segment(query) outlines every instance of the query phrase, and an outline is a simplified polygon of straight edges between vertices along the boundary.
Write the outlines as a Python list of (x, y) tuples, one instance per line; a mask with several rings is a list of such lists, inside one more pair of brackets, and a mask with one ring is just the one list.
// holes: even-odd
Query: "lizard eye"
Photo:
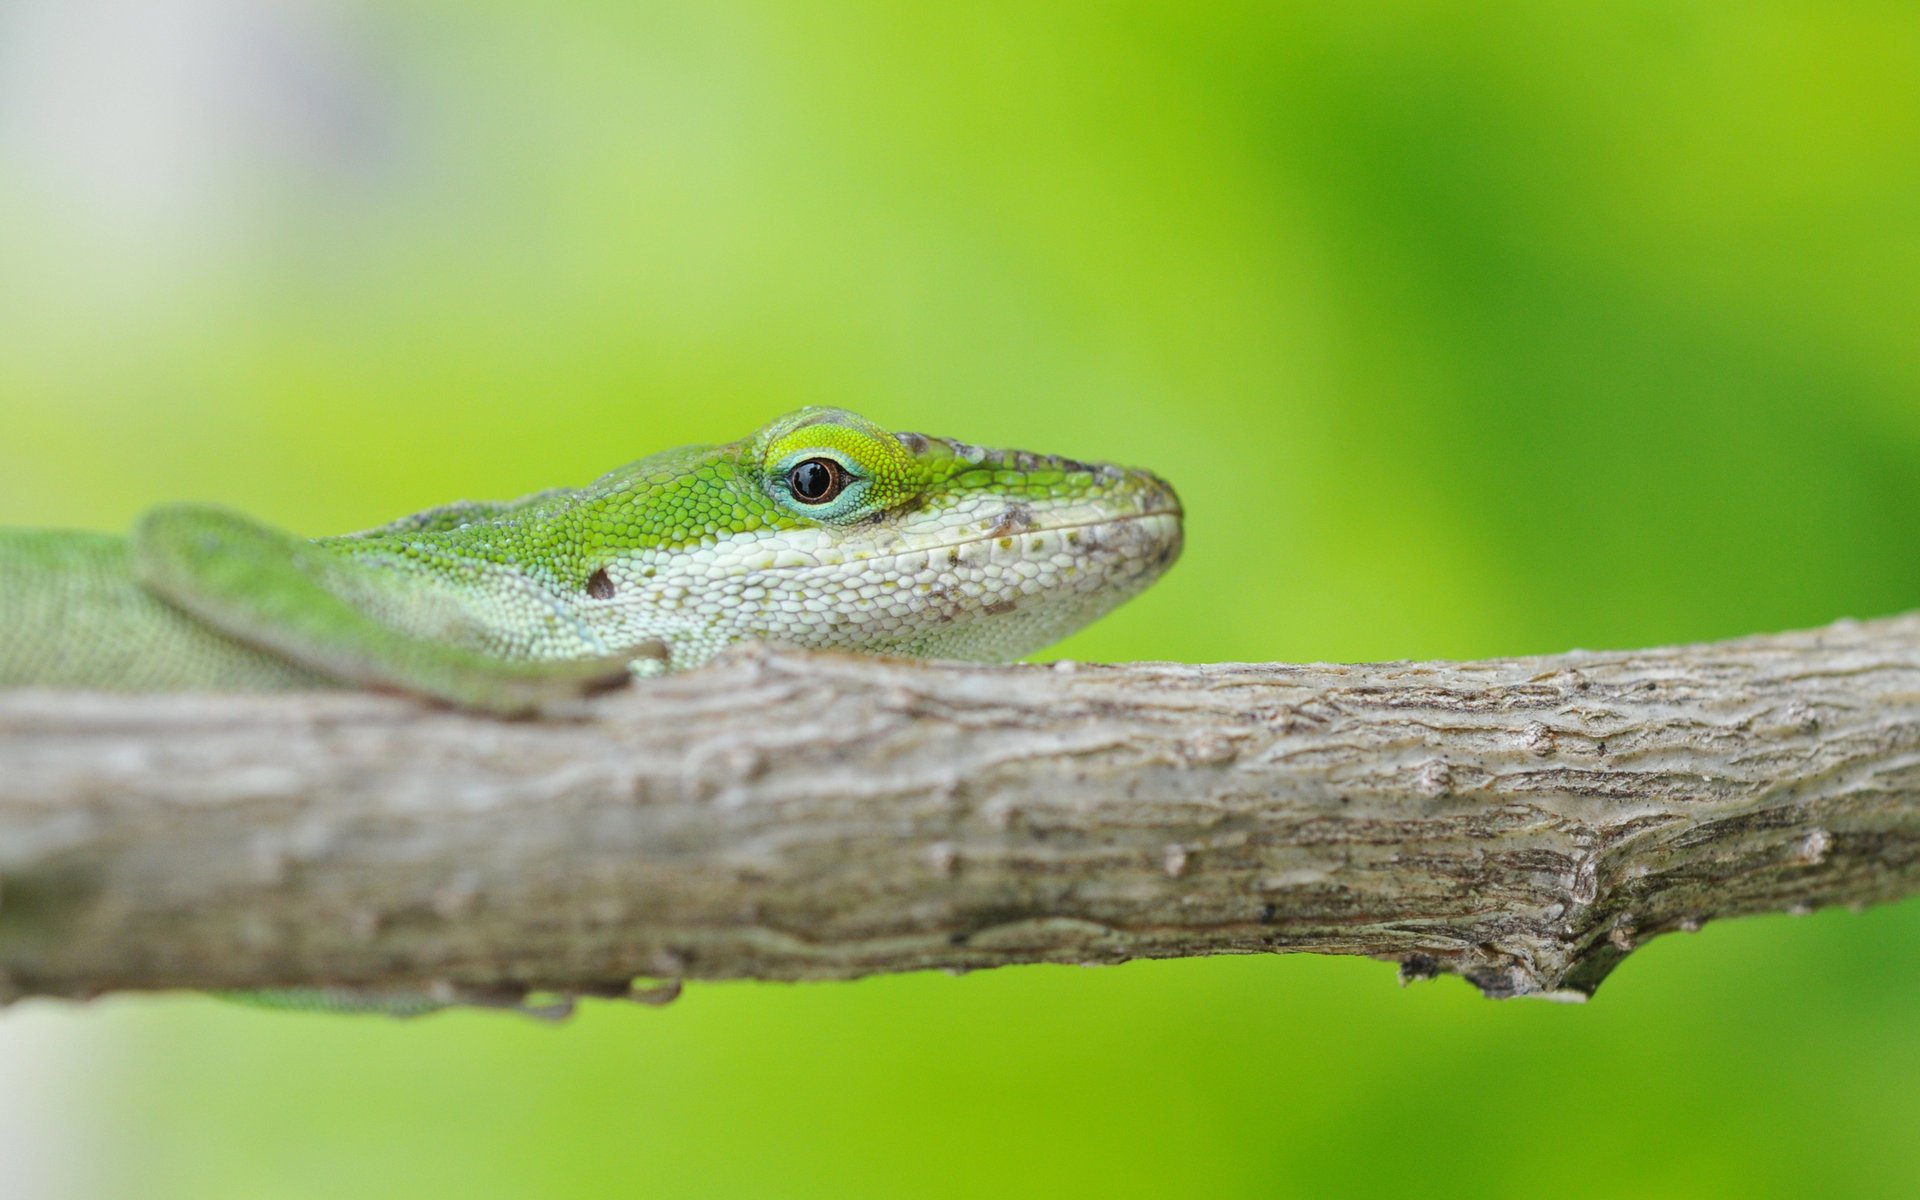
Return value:
[(846, 473), (839, 463), (827, 458), (810, 458), (795, 465), (787, 472), (787, 485), (795, 500), (807, 505), (822, 505), (833, 501), (845, 488), (848, 482)]

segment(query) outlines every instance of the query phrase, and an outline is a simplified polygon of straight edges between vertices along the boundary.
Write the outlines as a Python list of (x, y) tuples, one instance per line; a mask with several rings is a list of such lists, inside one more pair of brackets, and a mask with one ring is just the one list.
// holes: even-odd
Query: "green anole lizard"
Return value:
[[(1005, 662), (1044, 647), (1143, 590), (1173, 562), (1182, 545), (1182, 508), (1169, 485), (1142, 471), (885, 430), (843, 409), (809, 408), (778, 418), (742, 441), (666, 451), (617, 469), (583, 488), (551, 491), (510, 502), (450, 504), (362, 533), (307, 541), (216, 507), (170, 505), (147, 512), (128, 536), (0, 529), (0, 684), (147, 691), (252, 691), (344, 686), (399, 691), (478, 711), (525, 716), (632, 677), (697, 666), (741, 639), (906, 656)], [(276, 1006), (423, 1012), (476, 997), (317, 990), (236, 995)]]
[(149, 691), (248, 690), (351, 686), (408, 692), (466, 708), (517, 716), (632, 676), (693, 667), (749, 637), (800, 647), (1004, 662), (1042, 648), (1143, 590), (1176, 558), (1183, 514), (1173, 490), (1150, 473), (884, 430), (843, 409), (809, 408), (781, 417), (740, 442), (665, 451), (613, 471), (583, 488), (545, 492), (511, 502), (449, 504), (355, 535), (305, 540), (215, 507), (169, 506), (148, 511), (128, 536), (0, 529), (0, 684)]

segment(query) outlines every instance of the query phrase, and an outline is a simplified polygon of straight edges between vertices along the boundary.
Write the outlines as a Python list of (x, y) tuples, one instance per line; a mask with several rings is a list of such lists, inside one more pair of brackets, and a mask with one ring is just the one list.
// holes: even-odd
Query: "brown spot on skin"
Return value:
[(615, 594), (615, 587), (606, 569), (602, 567), (594, 572), (587, 581), (586, 590), (592, 598), (600, 600), (612, 599)]
[(1032, 527), (1033, 519), (1032, 509), (1027, 504), (1010, 504), (999, 516), (996, 522), (987, 532), (989, 537), (1001, 538), (1011, 534), (1023, 533)]
[(988, 604), (983, 608), (986, 613), (992, 615), (1003, 615), (1014, 611), (1018, 608), (1016, 602), (1009, 599)]

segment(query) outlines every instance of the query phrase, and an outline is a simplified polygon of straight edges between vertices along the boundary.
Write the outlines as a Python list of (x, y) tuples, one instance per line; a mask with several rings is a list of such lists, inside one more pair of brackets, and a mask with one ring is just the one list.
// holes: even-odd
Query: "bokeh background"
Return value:
[[(0, 522), (116, 529), (156, 500), (215, 499), (307, 533), (344, 531), (456, 497), (500, 497), (573, 481), (669, 444), (730, 438), (799, 403), (840, 402), (898, 427), (1153, 466), (1180, 486), (1191, 512), (1187, 557), (1158, 588), (1057, 651), (1076, 658), (1331, 659), (1489, 655), (1715, 638), (1920, 606), (1920, 8), (1892, 0), (1088, 4), (510, 0), (8, 0), (0, 6)], [(1920, 906), (1719, 924), (1639, 951), (1586, 1007), (1484, 1002), (1456, 979), (1398, 989), (1386, 964), (1283, 956), (889, 978), (848, 985), (699, 985), (665, 1011), (594, 1003), (566, 1027), (461, 1013), (410, 1023), (265, 1014), (188, 996), (16, 1007), (0, 1015), (0, 1195), (39, 1198), (1165, 1195), (1915, 1196), (1920, 1188)]]

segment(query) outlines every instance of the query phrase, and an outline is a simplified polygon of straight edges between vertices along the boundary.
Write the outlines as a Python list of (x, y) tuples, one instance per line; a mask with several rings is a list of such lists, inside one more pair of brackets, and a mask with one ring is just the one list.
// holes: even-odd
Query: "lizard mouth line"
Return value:
[(1111, 528), (1135, 522), (1172, 517), (1176, 522), (1184, 515), (1181, 509), (1162, 509), (1138, 513), (1133, 513), (1092, 521), (1032, 527), (933, 543), (917, 548), (896, 550), (892, 549), (862, 557), (848, 557), (838, 561), (763, 567), (760, 571), (802, 570), (841, 565), (857, 566), (915, 556), (955, 551), (966, 547), (1041, 534), (1062, 534)]
[(1181, 518), (1182, 511), (1169, 509), (1127, 514), (1099, 520), (1057, 525), (1042, 525), (984, 533), (978, 536), (930, 546), (928, 550), (952, 549), (1010, 538), (1049, 533), (1067, 533), (1112, 527), (1136, 521), (1165, 517)]

